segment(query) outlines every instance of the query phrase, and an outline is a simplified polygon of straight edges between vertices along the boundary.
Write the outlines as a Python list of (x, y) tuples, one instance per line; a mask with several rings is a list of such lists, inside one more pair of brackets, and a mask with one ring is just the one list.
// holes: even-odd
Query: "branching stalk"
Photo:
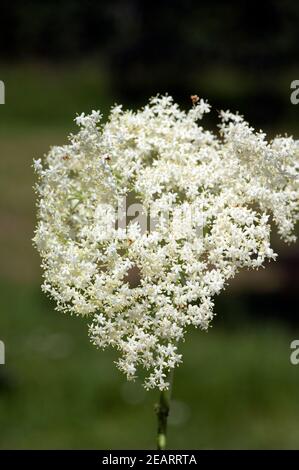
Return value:
[(167, 425), (170, 408), (172, 380), (172, 372), (169, 376), (169, 386), (168, 390), (164, 390), (160, 392), (160, 396), (159, 401), (155, 408), (157, 416), (158, 423), (157, 438), (157, 450), (166, 450), (167, 434)]

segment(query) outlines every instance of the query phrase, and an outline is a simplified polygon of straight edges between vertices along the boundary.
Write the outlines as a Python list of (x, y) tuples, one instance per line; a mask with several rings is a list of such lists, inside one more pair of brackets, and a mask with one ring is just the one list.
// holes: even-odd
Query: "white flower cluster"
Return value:
[[(182, 361), (177, 346), (190, 324), (206, 330), (213, 316), (213, 298), (241, 268), (258, 268), (268, 259), (277, 257), (270, 246), (270, 228), (274, 221), (281, 237), (287, 241), (294, 240), (294, 226), (298, 217), (299, 186), (298, 182), (299, 142), (289, 137), (278, 137), (268, 143), (263, 132), (256, 132), (237, 114), (222, 111), (219, 136), (204, 129), (197, 123), (210, 108), (205, 101), (196, 99), (188, 112), (180, 110), (170, 96), (159, 96), (150, 100), (149, 104), (137, 112), (123, 111), (121, 106), (114, 107), (106, 123), (101, 124), (101, 115), (97, 112), (76, 117), (80, 132), (71, 136), (69, 145), (53, 147), (43, 161), (34, 161), (39, 180), (37, 185), (39, 220), (34, 240), (43, 260), (44, 276), (43, 290), (55, 299), (58, 310), (87, 316), (90, 320), (90, 335), (94, 344), (102, 348), (113, 346), (119, 350), (121, 356), (116, 365), (132, 380), (140, 367), (146, 370), (145, 387), (162, 389), (168, 388), (168, 373)], [(156, 222), (142, 232), (139, 222), (132, 220), (123, 225), (115, 216), (120, 200), (125, 197), (142, 205), (145, 214)], [(183, 214), (191, 214), (187, 221)]]

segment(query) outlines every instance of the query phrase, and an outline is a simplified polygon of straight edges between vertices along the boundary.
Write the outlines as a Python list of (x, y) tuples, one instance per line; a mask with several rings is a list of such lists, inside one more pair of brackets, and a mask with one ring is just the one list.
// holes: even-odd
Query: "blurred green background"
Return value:
[[(107, 115), (110, 106), (117, 101), (132, 107), (145, 103), (150, 95), (168, 91), (186, 108), (190, 105), (190, 95), (194, 93), (207, 98), (216, 109), (229, 108), (244, 114), (256, 128), (262, 127), (271, 135), (285, 132), (299, 138), (298, 122), (299, 106), (290, 104), (290, 82), (299, 78), (298, 55), (298, 31), (299, 7), (295, 1), (240, 4), (229, 2), (162, 1), (158, 3), (145, 1), (85, 2), (71, 0), (64, 2), (16, 2), (2, 6), (3, 27), (0, 34), (0, 78), (6, 85), (6, 104), (0, 106), (0, 307), (0, 338), (6, 345), (6, 365), (0, 365), (0, 447), (4, 449), (89, 448), (155, 448), (156, 421), (153, 409), (158, 393), (144, 391), (140, 383), (127, 383), (114, 366), (115, 352), (97, 350), (89, 343), (85, 321), (55, 312), (53, 304), (40, 292), (41, 274), (38, 256), (31, 244), (35, 223), (35, 203), (32, 161), (47, 152), (50, 146), (66, 142), (67, 135), (75, 130), (73, 119), (76, 114), (99, 108)], [(290, 365), (290, 342), (299, 338), (298, 302), (299, 246), (283, 246), (274, 236), (273, 243), (281, 257), (259, 272), (243, 272), (216, 301), (217, 316), (208, 334), (191, 330), (181, 348), (185, 361), (175, 374), (168, 443), (170, 448), (299, 448), (299, 366)], [(214, 128), (218, 116), (215, 110), (205, 123)]]

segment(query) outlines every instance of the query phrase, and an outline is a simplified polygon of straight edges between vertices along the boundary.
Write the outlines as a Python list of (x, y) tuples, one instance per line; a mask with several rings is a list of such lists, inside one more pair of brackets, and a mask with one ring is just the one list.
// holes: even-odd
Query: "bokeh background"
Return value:
[[(153, 408), (158, 394), (144, 391), (139, 383), (129, 384), (113, 365), (115, 353), (98, 351), (88, 342), (86, 322), (55, 312), (53, 303), (40, 292), (41, 274), (38, 256), (31, 244), (35, 222), (34, 177), (31, 164), (53, 145), (65, 143), (67, 134), (75, 130), (73, 119), (77, 113), (100, 109), (107, 115), (110, 106), (119, 101), (134, 108), (145, 103), (152, 94), (168, 92), (185, 108), (190, 107), (190, 95), (195, 93), (208, 99), (215, 110), (205, 120), (206, 125), (215, 129), (218, 109), (240, 110), (257, 129), (264, 128), (270, 135), (287, 133), (299, 138), (298, 120), (299, 107), (290, 103), (290, 82), (299, 78), (299, 5), (297, 1), (232, 2), (177, 0), (167, 1), (107, 0), (82, 2), (77, 0), (33, 2), (1, 2), (0, 55), (0, 78), (6, 85), (6, 104), (0, 106), (0, 307), (0, 338), (6, 344), (6, 365), (0, 365), (0, 447), (12, 449), (81, 448), (155, 448), (156, 423)], [(299, 448), (299, 366), (290, 365), (290, 342), (299, 338), (298, 291), (299, 269), (299, 245), (284, 246), (273, 236), (273, 243), (280, 256), (277, 262), (258, 272), (243, 272), (216, 301), (217, 316), (208, 334), (192, 330), (181, 348), (185, 363), (176, 371), (169, 429), (169, 448)]]

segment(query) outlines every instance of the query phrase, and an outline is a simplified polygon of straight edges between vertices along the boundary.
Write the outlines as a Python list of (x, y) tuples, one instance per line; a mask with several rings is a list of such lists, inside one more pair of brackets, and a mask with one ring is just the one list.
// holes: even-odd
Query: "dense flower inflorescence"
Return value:
[[(204, 129), (197, 123), (210, 108), (206, 101), (193, 99), (193, 107), (187, 112), (181, 111), (169, 95), (150, 99), (150, 104), (137, 112), (123, 111), (121, 106), (114, 107), (106, 123), (101, 124), (101, 115), (97, 112), (76, 117), (80, 132), (71, 136), (69, 145), (53, 147), (43, 161), (37, 160), (34, 165), (38, 175), (39, 220), (34, 240), (43, 260), (44, 276), (43, 290), (55, 299), (58, 310), (87, 316), (90, 320), (90, 335), (94, 344), (102, 348), (111, 345), (120, 351), (118, 366), (130, 379), (135, 377), (140, 366), (146, 370), (145, 387), (166, 389), (168, 372), (182, 360), (177, 348), (189, 324), (206, 330), (213, 316), (213, 298), (241, 268), (257, 268), (276, 256), (270, 245), (270, 228), (274, 221), (283, 240), (292, 241), (295, 223), (298, 218), (299, 187), (298, 182), (299, 142), (289, 137), (278, 137), (268, 143), (263, 132), (256, 132), (237, 114), (222, 111), (219, 136)], [(124, 215), (119, 209), (125, 197), (132, 203), (142, 204), (145, 218), (151, 220), (146, 229), (134, 218), (123, 223)]]

